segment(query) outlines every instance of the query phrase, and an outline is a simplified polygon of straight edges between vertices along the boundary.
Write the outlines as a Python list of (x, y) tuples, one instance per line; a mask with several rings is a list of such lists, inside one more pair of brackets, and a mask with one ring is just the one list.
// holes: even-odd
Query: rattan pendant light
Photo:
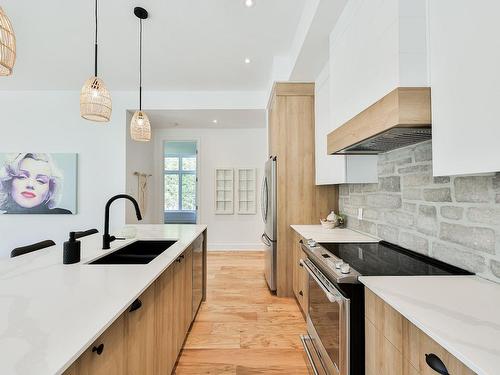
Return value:
[(9, 19), (0, 6), (0, 76), (8, 76), (12, 74), (13, 68), (15, 63), (16, 55), (16, 43), (15, 36), (12, 25)]
[(137, 6), (134, 10), (134, 14), (139, 18), (140, 28), (139, 55), (140, 53), (139, 68), (139, 110), (135, 112), (132, 118), (130, 125), (130, 132), (132, 140), (145, 142), (150, 141), (151, 137), (151, 127), (149, 119), (146, 113), (142, 109), (142, 21), (148, 18), (148, 13), (145, 9)]
[(110, 93), (103, 82), (98, 76), (98, 72), (97, 68), (98, 64), (98, 1), (95, 0), (95, 41), (94, 72), (94, 76), (90, 77), (85, 83), (82, 88), (80, 96), (80, 115), (85, 119), (96, 122), (107, 122), (110, 120), (112, 111), (112, 102)]

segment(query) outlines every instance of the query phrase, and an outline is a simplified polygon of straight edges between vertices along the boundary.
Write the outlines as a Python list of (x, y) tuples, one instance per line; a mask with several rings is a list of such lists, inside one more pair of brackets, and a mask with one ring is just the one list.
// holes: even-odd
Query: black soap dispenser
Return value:
[(69, 241), (64, 242), (63, 249), (63, 264), (71, 264), (76, 263), (80, 261), (81, 242), (76, 240), (75, 232), (70, 232)]

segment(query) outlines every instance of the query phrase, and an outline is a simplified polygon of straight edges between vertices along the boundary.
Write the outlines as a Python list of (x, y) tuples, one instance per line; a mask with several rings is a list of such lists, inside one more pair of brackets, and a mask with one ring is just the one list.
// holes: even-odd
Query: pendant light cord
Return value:
[(140, 19), (140, 60), (139, 64), (140, 76), (139, 97), (139, 110), (142, 111), (142, 33), (143, 29), (142, 24), (142, 19)]
[(98, 71), (97, 67), (98, 65), (97, 61), (98, 61), (98, 15), (98, 0), (95, 0), (95, 68), (94, 72), (95, 77), (97, 77)]

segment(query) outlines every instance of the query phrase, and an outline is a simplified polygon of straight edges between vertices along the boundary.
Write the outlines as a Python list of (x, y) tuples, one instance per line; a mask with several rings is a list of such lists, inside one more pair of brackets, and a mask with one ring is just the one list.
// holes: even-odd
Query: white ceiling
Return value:
[[(150, 119), (152, 127), (156, 129), (188, 129), (193, 128), (200, 129), (205, 128), (209, 129), (236, 128), (265, 128), (266, 124), (266, 112), (264, 109), (260, 110), (252, 109), (237, 109), (233, 110), (221, 109), (205, 109), (203, 110), (148, 110), (147, 113)], [(212, 122), (217, 119), (217, 123)]]
[[(257, 6), (247, 9), (241, 0), (144, 0), (140, 2), (128, 0), (101, 0), (99, 24), (99, 73), (111, 90), (136, 90), (138, 83), (138, 20), (133, 14), (133, 6), (144, 6), (150, 13), (150, 18), (144, 22), (144, 90), (265, 90), (271, 77), (273, 57), (286, 55), (289, 50), (306, 0), (257, 0)], [(1, 78), (0, 90), (79, 90), (87, 77), (93, 74), (93, 41), (94, 35), (93, 0), (54, 0), (36, 1), (2, 0), (2, 7), (13, 23), (17, 39), (17, 61), (13, 76)], [(245, 57), (251, 58), (252, 64), (244, 64)]]

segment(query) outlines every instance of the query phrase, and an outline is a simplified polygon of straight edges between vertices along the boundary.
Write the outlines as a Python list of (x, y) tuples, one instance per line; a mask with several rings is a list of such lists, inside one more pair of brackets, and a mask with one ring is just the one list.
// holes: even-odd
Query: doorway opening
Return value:
[(198, 150), (197, 141), (165, 141), (163, 146), (164, 160), (164, 224), (196, 224), (198, 219)]

